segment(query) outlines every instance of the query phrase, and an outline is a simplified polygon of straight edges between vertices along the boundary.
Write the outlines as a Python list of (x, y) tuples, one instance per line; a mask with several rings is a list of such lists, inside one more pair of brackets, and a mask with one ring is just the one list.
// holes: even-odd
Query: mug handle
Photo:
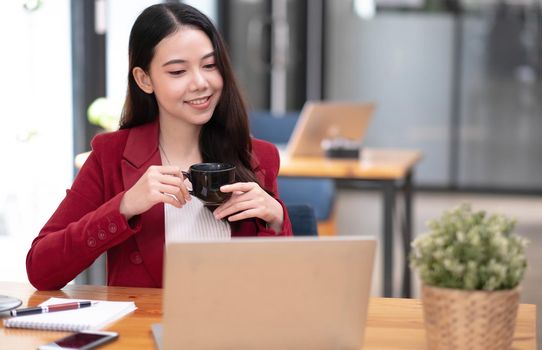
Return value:
[[(184, 178), (187, 178), (191, 183), (192, 181), (191, 177), (189, 173), (184, 171), (181, 171), (182, 174)], [(194, 194), (193, 190), (190, 190), (188, 191), (190, 195), (194, 195)]]

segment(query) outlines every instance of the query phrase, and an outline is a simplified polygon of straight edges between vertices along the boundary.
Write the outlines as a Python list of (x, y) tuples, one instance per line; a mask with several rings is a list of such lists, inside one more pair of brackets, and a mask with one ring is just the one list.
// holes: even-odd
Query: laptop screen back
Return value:
[(164, 300), (164, 349), (295, 349), (358, 349), (362, 346), (376, 243), (374, 239), (355, 237), (323, 238), (236, 239), (229, 241), (173, 243), (167, 246)]
[(321, 144), (324, 139), (333, 139), (339, 137), (352, 141), (361, 143), (367, 130), (375, 108), (373, 104), (369, 103), (316, 102), (306, 102), (302, 110), (299, 118), (289, 140), (286, 153), (290, 157), (322, 157), (324, 154)]

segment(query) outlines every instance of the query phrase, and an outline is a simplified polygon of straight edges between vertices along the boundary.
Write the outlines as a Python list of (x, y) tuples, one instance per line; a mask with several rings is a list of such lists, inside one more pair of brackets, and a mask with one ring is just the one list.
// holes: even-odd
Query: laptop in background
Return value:
[(324, 157), (324, 152), (321, 146), (322, 140), (340, 137), (361, 143), (369, 126), (375, 107), (373, 103), (331, 102), (309, 102), (305, 103), (298, 120), (287, 145), (285, 155), (291, 157)]
[[(361, 349), (363, 342), (376, 244), (373, 238), (349, 236), (324, 238), (261, 238), (208, 242), (184, 242), (168, 244), (166, 254), (163, 311), (163, 338), (162, 349), (188, 349), (285, 350), (292, 349), (307, 350)], [(161, 333), (159, 329), (153, 329), (154, 335)]]

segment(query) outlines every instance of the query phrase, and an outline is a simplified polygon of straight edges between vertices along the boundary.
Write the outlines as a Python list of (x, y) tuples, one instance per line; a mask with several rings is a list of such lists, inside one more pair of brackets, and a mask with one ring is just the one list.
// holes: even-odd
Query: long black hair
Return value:
[(225, 46), (222, 38), (210, 20), (202, 13), (189, 5), (181, 3), (164, 3), (150, 6), (139, 15), (132, 28), (129, 41), (129, 58), (128, 87), (120, 124), (120, 129), (126, 129), (154, 121), (158, 116), (158, 104), (154, 93), (148, 94), (141, 90), (134, 79), (132, 72), (135, 67), (139, 67), (148, 73), (158, 43), (166, 37), (176, 32), (180, 26), (187, 26), (203, 31), (211, 41), (214, 51), (216, 63), (224, 82), (220, 99), (210, 120), (202, 127), (199, 138), (199, 144), (204, 162), (226, 162), (236, 165), (236, 181), (257, 181), (251, 165), (252, 149), (248, 123), (247, 109), (237, 84)]

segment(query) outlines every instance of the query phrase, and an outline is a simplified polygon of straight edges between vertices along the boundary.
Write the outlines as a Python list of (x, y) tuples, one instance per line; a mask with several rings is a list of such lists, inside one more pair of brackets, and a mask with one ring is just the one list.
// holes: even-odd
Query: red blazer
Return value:
[[(151, 165), (161, 165), (161, 160), (158, 148), (158, 121), (137, 127), (96, 136), (91, 143), (93, 150), (58, 208), (34, 240), (27, 255), (26, 263), (28, 277), (33, 286), (41, 290), (60, 289), (93, 263), (103, 252), (107, 252), (107, 285), (143, 287), (161, 287), (165, 241), (164, 234), (164, 204), (156, 205), (146, 212), (127, 221), (119, 211), (120, 203), (125, 191), (132, 187)], [(277, 149), (271, 144), (261, 140), (253, 139), (253, 168), (261, 185), (278, 199), (276, 179), (279, 167), (279, 157)], [(259, 236), (292, 235), (291, 225), (285, 208), (283, 230), (278, 233), (266, 228), (265, 222), (259, 219), (248, 219), (232, 224), (232, 236)]]

